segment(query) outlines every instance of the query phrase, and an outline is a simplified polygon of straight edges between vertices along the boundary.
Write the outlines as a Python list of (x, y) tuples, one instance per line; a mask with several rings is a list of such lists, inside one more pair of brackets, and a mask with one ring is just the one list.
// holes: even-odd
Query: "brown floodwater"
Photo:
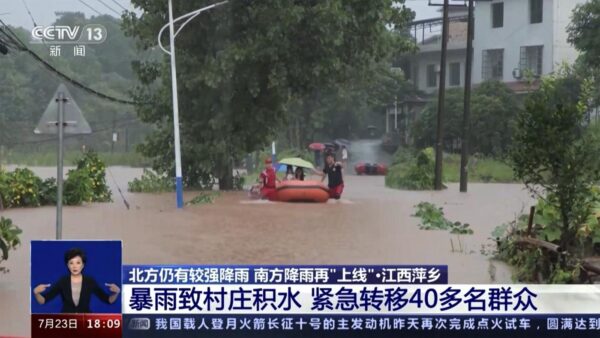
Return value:
[[(449, 184), (447, 190), (439, 192), (414, 192), (385, 189), (383, 177), (345, 176), (346, 188), (342, 201), (323, 204), (275, 203), (249, 200), (242, 192), (222, 193), (213, 204), (190, 206), (177, 211), (174, 193), (156, 194), (133, 194), (126, 192), (127, 182), (142, 174), (140, 169), (111, 167), (107, 176), (115, 202), (64, 208), (63, 235), (64, 239), (122, 239), (124, 264), (448, 264), (450, 283), (477, 283), (510, 282), (510, 272), (504, 264), (492, 261), (480, 253), (495, 226), (512, 220), (533, 202), (520, 184), (469, 184), (469, 193), (459, 194), (457, 184)], [(53, 239), (55, 235), (55, 209), (51, 207), (3, 210), (2, 216), (9, 217), (23, 230), (23, 245), (3, 264), (12, 271), (0, 276), (0, 336), (29, 336), (29, 269), (30, 239)], [(414, 205), (422, 201), (428, 201), (444, 207), (447, 219), (469, 223), (476, 234), (458, 237), (443, 231), (425, 231), (418, 228), (419, 220), (413, 217)], [(46, 177), (55, 175), (55, 168), (34, 168), (39, 175)], [(118, 185), (132, 207), (127, 210), (117, 190)], [(196, 193), (186, 192), (185, 199), (190, 200)]]

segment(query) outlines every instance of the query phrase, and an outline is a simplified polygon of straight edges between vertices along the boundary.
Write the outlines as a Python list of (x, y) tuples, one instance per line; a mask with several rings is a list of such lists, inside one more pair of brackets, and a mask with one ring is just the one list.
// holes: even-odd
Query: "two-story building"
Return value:
[(564, 62), (573, 63), (577, 57), (577, 52), (567, 41), (567, 30), (573, 10), (577, 4), (584, 3), (588, 0), (495, 0), (488, 2), (477, 2), (475, 9), (475, 28), (473, 70), (473, 85), (477, 84), (487, 80), (498, 80), (506, 83), (514, 90), (518, 92), (525, 88), (524, 81), (529, 77), (537, 77), (552, 73)]

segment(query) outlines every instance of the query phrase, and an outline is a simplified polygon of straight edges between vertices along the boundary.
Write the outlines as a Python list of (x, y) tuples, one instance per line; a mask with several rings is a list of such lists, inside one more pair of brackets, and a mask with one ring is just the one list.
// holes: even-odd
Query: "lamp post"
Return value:
[[(170, 55), (172, 82), (173, 115), (174, 131), (175, 164), (176, 168), (176, 186), (177, 208), (183, 208), (183, 186), (182, 179), (181, 156), (180, 143), (179, 116), (177, 86), (175, 44), (175, 38), (184, 26), (201, 13), (224, 4), (229, 1), (223, 1), (185, 14), (173, 20), (172, 0), (168, 0), (169, 22), (162, 27), (158, 35), (158, 44), (162, 51)], [(168, 26), (170, 37), (170, 52), (163, 47), (161, 40), (162, 33)], [(188, 18), (175, 32), (174, 26), (175, 22)]]

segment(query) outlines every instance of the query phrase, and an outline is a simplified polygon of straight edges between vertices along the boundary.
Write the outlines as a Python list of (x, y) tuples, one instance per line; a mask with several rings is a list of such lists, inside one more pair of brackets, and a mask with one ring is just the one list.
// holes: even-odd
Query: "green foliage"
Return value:
[(41, 182), (39, 189), (39, 196), (41, 205), (51, 205), (56, 204), (57, 198), (57, 183), (55, 178), (49, 178)]
[[(471, 153), (480, 153), (486, 156), (500, 156), (506, 153), (511, 143), (514, 126), (515, 115), (519, 109), (519, 103), (516, 96), (504, 83), (496, 81), (489, 81), (483, 83), (473, 90), (471, 105), (471, 131), (469, 141), (469, 148)], [(446, 93), (444, 120), (444, 150), (451, 152), (460, 151), (460, 140), (462, 136), (464, 97), (464, 90), (458, 89), (449, 89)], [(428, 104), (415, 123), (414, 132), (416, 145), (420, 148), (434, 146), (437, 124), (437, 100)]]
[(67, 179), (64, 182), (64, 187), (63, 200), (66, 205), (80, 205), (86, 202), (92, 202), (94, 198), (94, 188), (92, 176), (88, 169), (82, 168), (84, 169), (75, 169), (69, 170)]
[(216, 197), (220, 196), (218, 192), (201, 192), (200, 194), (196, 196), (191, 200), (187, 202), (186, 201), (186, 205), (208, 204), (212, 204), (216, 198)]
[(0, 210), (4, 209), (9, 207), (9, 175), (7, 171), (0, 165)]
[(578, 77), (567, 68), (562, 71), (543, 80), (540, 89), (527, 98), (525, 108), (518, 116), (511, 157), (514, 164), (515, 176), (523, 181), (532, 192), (538, 192), (540, 187), (552, 198), (547, 201), (559, 211), (561, 221), (560, 225), (561, 247), (568, 249), (575, 245), (575, 237), (579, 220), (587, 218), (589, 210), (584, 203), (593, 183), (599, 179), (600, 162), (598, 156), (600, 152), (600, 136), (586, 131), (585, 120), (589, 95), (589, 82)]
[(152, 171), (145, 168), (140, 179), (136, 178), (131, 182), (128, 183), (128, 191), (136, 193), (148, 193), (169, 192), (175, 190), (175, 186), (174, 179), (168, 177), (164, 175), (159, 175)]
[(35, 175), (32, 171), (26, 168), (16, 168), (13, 172), (6, 174), (0, 174), (5, 177), (1, 179), (5, 183), (0, 183), (3, 189), (0, 193), (2, 197), (4, 207), (35, 207), (40, 205), (39, 188), (42, 182), (40, 178)]
[(434, 169), (435, 161), (433, 148), (427, 148), (419, 152), (416, 157), (411, 160), (407, 163), (399, 163), (390, 167), (385, 178), (385, 183), (387, 187), (412, 190), (433, 190), (434, 186)]
[[(498, 183), (509, 183), (516, 182), (512, 167), (505, 160), (486, 157), (481, 157), (473, 154), (469, 159), (468, 169), (469, 177), (468, 175), (469, 182)], [(459, 182), (460, 178), (460, 154), (451, 154), (444, 157), (443, 166), (443, 172), (445, 181), (450, 182)]]
[[(268, 0), (264, 1), (232, 1), (189, 23), (179, 34), (177, 42), (180, 119), (187, 122), (181, 124), (184, 181), (188, 187), (213, 176), (217, 178), (221, 189), (230, 189), (233, 183), (232, 164), (245, 155), (265, 146), (286, 126), (295, 126), (302, 133), (327, 125), (335, 116), (315, 112), (313, 102), (319, 102), (318, 93), (338, 93), (341, 84), (349, 86), (357, 78), (368, 79), (373, 76), (378, 64), (386, 62), (393, 53), (408, 50), (411, 41), (404, 32), (414, 14), (399, 1), (376, 1), (348, 0), (318, 1)], [(139, 149), (153, 161), (153, 169), (174, 177), (172, 137), (171, 91), (169, 63), (165, 59), (136, 61), (133, 70), (142, 84), (133, 90), (137, 102), (153, 102), (153, 105), (137, 105), (138, 117), (156, 126), (155, 131)], [(136, 0), (132, 2), (144, 15), (128, 12), (123, 24), (126, 33), (135, 38), (139, 49), (146, 51), (156, 46), (156, 33), (163, 25), (167, 4), (160, 0)], [(207, 5), (209, 0), (175, 2), (173, 10), (175, 17)], [(340, 109), (334, 120), (344, 120), (344, 112)], [(301, 140), (295, 147), (303, 148), (307, 145)]]
[[(65, 80), (43, 67), (27, 53), (11, 49), (9, 53), (1, 56), (0, 73), (0, 145), (19, 154), (47, 151), (53, 155), (49, 164), (56, 165), (55, 147), (56, 138), (35, 136), (30, 131), (38, 122), (58, 85)], [(108, 39), (99, 45), (89, 44), (85, 46), (85, 57), (73, 56), (73, 45), (63, 45), (60, 58), (49, 56), (49, 46), (45, 44), (27, 44), (30, 39), (30, 29), (13, 27), (11, 28), (27, 45), (43, 59), (68, 76), (94, 89), (115, 97), (127, 99), (127, 93), (133, 86), (131, 62), (136, 52), (132, 39), (125, 37), (120, 27), (120, 19), (107, 15), (102, 15), (86, 18), (83, 13), (69, 12), (60, 12), (53, 24), (73, 26), (91, 24), (100, 24), (107, 28)], [(94, 133), (83, 137), (67, 137), (66, 142), (66, 149), (77, 149), (83, 145), (108, 152), (111, 148), (112, 128), (114, 119), (115, 131), (119, 133), (119, 140), (114, 145), (116, 151), (121, 151), (126, 147), (125, 138), (131, 146), (140, 142), (149, 130), (148, 126), (144, 126), (136, 117), (131, 107), (116, 104), (89, 94), (65, 82), (77, 103), (82, 110)], [(11, 164), (29, 164), (13, 162)]]
[(112, 201), (111, 195), (112, 194), (106, 183), (106, 167), (103, 161), (102, 162), (95, 151), (86, 151), (76, 162), (77, 170), (84, 170), (88, 173), (91, 180), (92, 190), (92, 202), (108, 202)]
[[(12, 223), (11, 219), (3, 217), (0, 217), (0, 263), (7, 260), (9, 256), (9, 252), (16, 249), (21, 243), (19, 236), (22, 232), (22, 230)], [(0, 272), (6, 273), (8, 271), (5, 267), (0, 267)]]
[[(4, 208), (17, 207), (32, 207), (56, 203), (57, 187), (55, 178), (50, 178), (43, 180), (34, 174), (29, 168), (18, 168), (11, 172), (7, 172), (0, 168), (0, 199)], [(79, 205), (85, 202), (109, 202), (111, 194), (105, 182), (105, 164), (92, 152), (86, 152), (77, 162), (77, 168), (69, 171), (63, 187), (63, 202), (68, 205)]]
[(453, 234), (473, 234), (473, 231), (467, 223), (464, 224), (460, 222), (454, 222), (447, 220), (444, 216), (443, 210), (440, 206), (439, 208), (433, 204), (428, 202), (421, 202), (415, 206), (417, 210), (413, 216), (421, 218), (421, 224), (419, 224), (419, 228), (423, 230), (449, 230)]
[[(497, 256), (515, 267), (515, 279), (520, 282), (559, 283), (575, 283), (580, 282), (579, 277), (581, 259), (590, 256), (600, 255), (600, 187), (594, 186), (587, 192), (583, 203), (585, 208), (590, 210), (588, 218), (577, 220), (574, 241), (575, 245), (570, 246), (569, 255), (562, 260), (556, 254), (543, 249), (519, 246), (515, 242), (516, 238), (525, 236), (528, 224), (528, 215), (521, 215), (516, 221), (497, 229), (492, 235), (498, 242)], [(538, 199), (534, 216), (531, 236), (540, 239), (556, 244), (560, 244), (563, 230), (560, 210), (556, 206), (556, 196), (550, 195), (543, 198)]]
[(600, 68), (600, 42), (598, 39), (598, 28), (600, 25), (600, 0), (591, 0), (583, 4), (578, 4), (573, 13), (572, 20), (567, 29), (569, 35), (568, 40), (581, 54), (581, 56), (586, 64), (593, 68)]

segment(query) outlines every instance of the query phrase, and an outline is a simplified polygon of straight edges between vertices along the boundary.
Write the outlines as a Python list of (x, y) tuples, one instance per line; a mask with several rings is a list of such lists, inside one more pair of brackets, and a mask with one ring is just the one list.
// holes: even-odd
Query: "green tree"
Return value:
[[(0, 56), (0, 145), (10, 150), (22, 152), (36, 150), (54, 151), (55, 141), (47, 136), (35, 136), (32, 132), (58, 85), (63, 82), (67, 85), (94, 131), (92, 135), (69, 137), (66, 141), (66, 149), (78, 149), (82, 143), (92, 148), (105, 151), (111, 148), (113, 118), (117, 132), (123, 133), (125, 128), (129, 127), (129, 142), (138, 142), (144, 135), (144, 127), (136, 117), (132, 108), (104, 100), (79, 89), (54, 74), (25, 52), (12, 49), (7, 55)], [(125, 94), (133, 85), (131, 64), (135, 51), (132, 39), (124, 36), (120, 27), (121, 20), (107, 15), (86, 18), (83, 13), (71, 12), (59, 12), (55, 24), (72, 26), (92, 23), (101, 24), (107, 28), (107, 40), (101, 45), (86, 45), (84, 57), (73, 55), (73, 45), (61, 45), (61, 57), (50, 57), (48, 48), (50, 44), (27, 44), (28, 47), (61, 72), (90, 87), (114, 97), (126, 98)], [(25, 43), (30, 40), (30, 32), (18, 27), (10, 27)]]
[(585, 119), (590, 91), (589, 81), (577, 77), (568, 69), (543, 80), (540, 89), (533, 93), (527, 98), (524, 110), (518, 115), (517, 124), (511, 156), (514, 166), (515, 176), (523, 181), (532, 192), (540, 193), (539, 188), (544, 190), (548, 202), (560, 211), (561, 227), (560, 245), (567, 250), (573, 246), (578, 225), (586, 219), (589, 212), (586, 200), (591, 187), (598, 178), (599, 171), (598, 154), (600, 149), (596, 133), (587, 132)]
[(581, 56), (587, 65), (596, 68), (600, 68), (600, 41), (598, 38), (598, 27), (600, 27), (600, 0), (591, 0), (583, 4), (577, 5), (573, 13), (571, 22), (567, 29), (568, 35), (568, 42), (574, 45), (577, 50), (581, 53)]
[[(506, 153), (511, 144), (515, 117), (520, 105), (517, 96), (503, 83), (496, 81), (489, 81), (481, 84), (473, 90), (471, 102), (471, 121), (470, 150), (473, 154), (477, 152), (491, 156), (501, 156)], [(463, 89), (450, 89), (446, 92), (444, 131), (444, 149), (452, 152), (460, 150), (460, 140), (462, 136), (464, 97)], [(437, 101), (428, 104), (416, 123), (415, 128), (416, 143), (418, 147), (425, 147), (434, 146), (437, 121)]]
[[(406, 39), (388, 33), (390, 29), (403, 28), (412, 17), (412, 13), (403, 6), (403, 1), (334, 0), (330, 1), (266, 0), (262, 1), (233, 1), (191, 21), (177, 37), (177, 62), (184, 178), (189, 186), (196, 184), (208, 175), (218, 177), (220, 189), (230, 189), (232, 185), (232, 162), (248, 153), (264, 147), (292, 118), (291, 104), (295, 101), (313, 97), (322, 89), (341, 83), (346, 83), (357, 74), (369, 77), (370, 66), (387, 58), (391, 52), (403, 47)], [(154, 159), (155, 170), (173, 173), (173, 156), (170, 70), (166, 58), (160, 61), (141, 61), (136, 63), (134, 70), (141, 83), (134, 92), (137, 101), (153, 103), (140, 106), (137, 113), (143, 120), (156, 124), (156, 131), (140, 149), (144, 154)], [(133, 4), (144, 12), (142, 17), (130, 12), (123, 23), (128, 34), (136, 38), (141, 49), (146, 50), (155, 47), (156, 33), (166, 22), (167, 3), (159, 0), (134, 0)], [(212, 3), (205, 0), (175, 1), (174, 17)], [(312, 122), (311, 110), (305, 108), (300, 111), (300, 121)]]

